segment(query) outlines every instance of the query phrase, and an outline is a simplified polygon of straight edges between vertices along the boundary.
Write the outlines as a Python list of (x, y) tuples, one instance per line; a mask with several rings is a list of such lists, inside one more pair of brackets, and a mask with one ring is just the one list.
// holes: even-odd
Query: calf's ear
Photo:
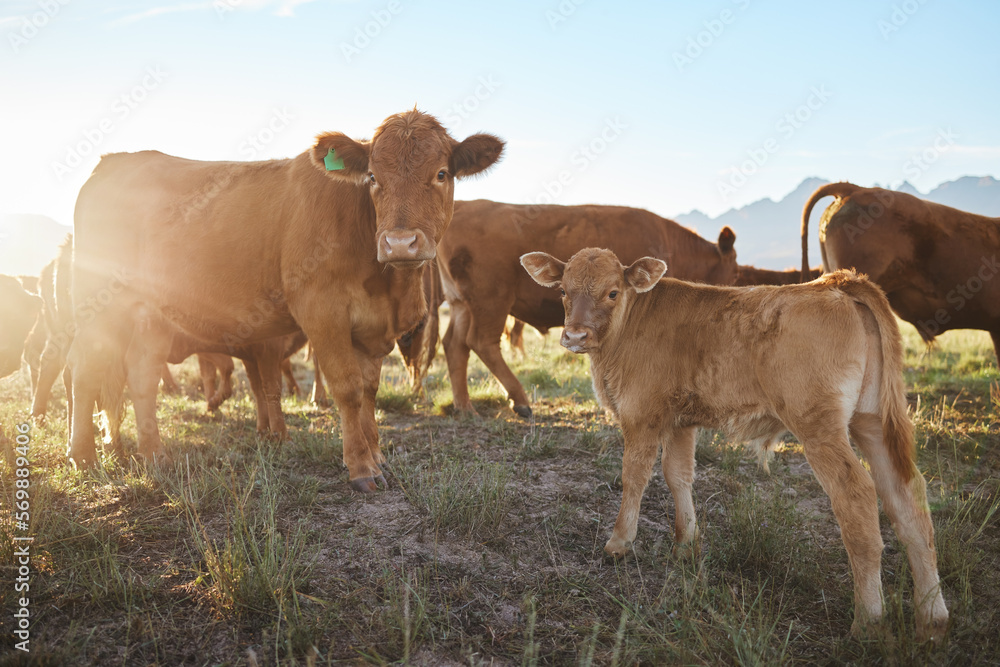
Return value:
[(521, 256), (520, 261), (522, 265), (533, 279), (539, 284), (545, 287), (557, 287), (561, 282), (565, 266), (561, 261), (544, 252), (532, 252)]
[(505, 145), (503, 141), (494, 135), (486, 134), (477, 134), (468, 137), (460, 143), (456, 144), (453, 148), (449, 163), (449, 169), (455, 177), (462, 178), (480, 173), (492, 166), (501, 158)]
[(352, 181), (360, 183), (367, 177), (369, 170), (370, 142), (358, 142), (340, 132), (333, 132), (318, 135), (314, 146), (311, 151), (311, 157), (314, 165), (334, 178)]
[(666, 263), (662, 260), (650, 257), (644, 257), (637, 260), (624, 270), (625, 282), (640, 293), (651, 290), (663, 276), (667, 269)]

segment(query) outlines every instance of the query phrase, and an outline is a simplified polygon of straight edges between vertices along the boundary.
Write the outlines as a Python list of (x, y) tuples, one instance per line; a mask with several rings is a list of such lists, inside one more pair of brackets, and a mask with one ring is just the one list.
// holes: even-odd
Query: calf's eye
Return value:
[(560, 288), (560, 292), (561, 296), (565, 297), (566, 295), (566, 293), (564, 289)]
[(618, 291), (612, 291), (608, 294), (608, 298), (612, 300), (616, 299), (618, 295)]
[(438, 172), (437, 177), (438, 182), (443, 182), (445, 181), (447, 176), (447, 172), (444, 170), (442, 170)]
[(373, 185), (377, 182), (373, 173), (369, 172), (368, 176), (368, 180), (369, 184)]

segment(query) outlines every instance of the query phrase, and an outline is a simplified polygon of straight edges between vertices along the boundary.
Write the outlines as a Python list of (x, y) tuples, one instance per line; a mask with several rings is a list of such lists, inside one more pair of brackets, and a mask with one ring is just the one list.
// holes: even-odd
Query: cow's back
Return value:
[(914, 324), (925, 338), (931, 339), (938, 329), (971, 328), (995, 329), (1000, 323), (1000, 280), (994, 280), (1000, 269), (1000, 220), (970, 213), (908, 195), (879, 188), (859, 189), (848, 197), (836, 200), (824, 212), (820, 221), (820, 236), (824, 254), (824, 264), (828, 269), (851, 268), (869, 276), (886, 294), (893, 309), (904, 319)]
[[(153, 151), (136, 153), (106, 155), (81, 191), (75, 214), (77, 281), (74, 291), (84, 299), (124, 284), (125, 298), (147, 301), (163, 309), (171, 320), (193, 335), (211, 340), (244, 328), (255, 313), (268, 316), (270, 329), (252, 332), (255, 339), (287, 332), (294, 326), (285, 304), (281, 270), (283, 255), (303, 213), (292, 177), (294, 159), (263, 162), (207, 162), (184, 159)], [(302, 246), (316, 243), (315, 233), (309, 241), (299, 240)], [(303, 172), (309, 177), (319, 173), (311, 167)], [(322, 181), (321, 185), (336, 189), (337, 185)]]
[(566, 259), (585, 247), (609, 248), (626, 264), (647, 255), (663, 259), (668, 263), (668, 275), (686, 280), (706, 280), (706, 262), (719, 261), (716, 246), (676, 223), (643, 209), (619, 206), (584, 205), (574, 206), (543, 205), (531, 206), (478, 200), (456, 202), (452, 223), (441, 244), (446, 293), (450, 282), (467, 294), (487, 295), (497, 292), (495, 285), (514, 285), (515, 300), (510, 314), (538, 328), (562, 326), (564, 313), (558, 293), (540, 286), (521, 269), (518, 258), (525, 253), (539, 251)]

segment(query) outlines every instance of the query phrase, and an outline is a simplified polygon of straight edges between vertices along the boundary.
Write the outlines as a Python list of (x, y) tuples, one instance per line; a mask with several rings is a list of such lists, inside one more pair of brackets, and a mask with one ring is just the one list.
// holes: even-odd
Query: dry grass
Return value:
[[(784, 443), (765, 476), (749, 453), (711, 432), (700, 436), (695, 497), (704, 542), (698, 556), (673, 556), (672, 501), (658, 473), (645, 496), (634, 555), (616, 562), (602, 555), (620, 500), (621, 435), (595, 405), (584, 360), (529, 332), (526, 359), (508, 356), (536, 402), (534, 423), (516, 418), (481, 363), (472, 363), (472, 391), (481, 419), (447, 417), (451, 396), (442, 359), (435, 363), (424, 400), (409, 396), (398, 359), (388, 362), (378, 408), (391, 488), (368, 498), (348, 491), (335, 412), (285, 399), (291, 438), (281, 446), (255, 438), (252, 406), (245, 389), (216, 416), (206, 415), (188, 366), (180, 374), (189, 392), (161, 402), (162, 427), (176, 463), (162, 469), (109, 460), (97, 471), (78, 473), (65, 465), (65, 402), (60, 393), (48, 424), (32, 428), (32, 653), (12, 651), (13, 585), (3, 582), (0, 664), (211, 665), (416, 664), (420, 665), (833, 664), (997, 664), (1000, 660), (996, 627), (1000, 626), (1000, 507), (999, 378), (986, 334), (954, 332), (927, 354), (912, 329), (907, 329), (907, 379), (917, 431), (920, 466), (928, 479), (946, 598), (954, 616), (948, 643), (937, 651), (914, 643), (910, 579), (904, 554), (886, 521), (884, 571), (889, 639), (851, 640), (852, 592), (847, 559), (828, 503), (794, 440)], [(28, 409), (28, 383), (24, 374), (0, 381), (0, 419), (7, 435)], [(0, 567), (13, 574), (12, 526), (5, 509), (0, 529)], [(4, 456), (1, 496), (6, 509), (14, 493), (12, 470)], [(131, 417), (126, 425), (126, 442), (135, 442)]]

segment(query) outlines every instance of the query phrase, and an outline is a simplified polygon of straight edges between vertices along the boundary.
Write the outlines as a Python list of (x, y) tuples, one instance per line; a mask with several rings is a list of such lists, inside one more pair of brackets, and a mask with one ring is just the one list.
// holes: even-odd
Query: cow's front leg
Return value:
[(659, 447), (660, 431), (648, 424), (638, 425), (623, 422), (624, 448), (622, 474), (623, 493), (621, 506), (612, 535), (605, 546), (605, 552), (615, 556), (625, 556), (637, 532), (637, 521), (642, 497), (651, 475)]
[(365, 397), (365, 372), (348, 336), (339, 346), (335, 337), (329, 335), (320, 340), (312, 337), (318, 364), (328, 381), (329, 391), (340, 414), (343, 445), (343, 461), (348, 470), (352, 488), (362, 492), (374, 492), (377, 488), (376, 480), (384, 480), (377, 461), (372, 452), (378, 451), (377, 434), (374, 419), (374, 395), (369, 405)]
[(376, 398), (380, 383), (381, 373), (384, 357), (359, 356), (359, 365), (362, 369), (364, 385), (363, 403), (361, 415), (362, 425), (371, 456), (377, 465), (385, 463), (385, 457), (381, 451), (376, 419)]

